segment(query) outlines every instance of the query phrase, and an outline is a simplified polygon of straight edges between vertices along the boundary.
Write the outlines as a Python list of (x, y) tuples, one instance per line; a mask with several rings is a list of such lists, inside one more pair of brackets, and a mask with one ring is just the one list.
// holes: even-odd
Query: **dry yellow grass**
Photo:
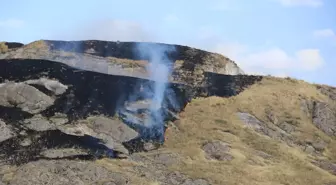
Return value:
[[(185, 158), (185, 162), (171, 167), (171, 170), (177, 170), (185, 173), (195, 178), (202, 178), (211, 179), (213, 184), (295, 184), (299, 185), (312, 184), (322, 184), (325, 182), (336, 181), (336, 177), (325, 171), (311, 164), (308, 160), (310, 156), (298, 148), (290, 147), (284, 143), (259, 134), (243, 126), (243, 124), (236, 115), (238, 111), (249, 113), (271, 126), (275, 124), (269, 121), (267, 113), (272, 112), (279, 122), (283, 120), (294, 123), (298, 129), (293, 135), (299, 140), (313, 140), (319, 135), (321, 139), (329, 141), (329, 148), (325, 154), (329, 157), (336, 157), (331, 154), (336, 153), (335, 147), (330, 146), (336, 146), (336, 142), (314, 127), (311, 120), (300, 108), (301, 99), (314, 99), (322, 101), (328, 101), (326, 96), (322, 95), (314, 86), (305, 82), (296, 80), (267, 77), (257, 84), (253, 85), (236, 97), (226, 98), (212, 97), (195, 99), (189, 104), (181, 115), (181, 120), (176, 124), (179, 130), (170, 129), (167, 133), (167, 140), (165, 144), (165, 148), (178, 153)], [(211, 161), (205, 159), (204, 153), (201, 149), (203, 143), (210, 140), (221, 140), (230, 144), (232, 148), (231, 153), (235, 159), (229, 162)], [(272, 155), (272, 159), (264, 159), (254, 154), (257, 149)]]
[(125, 59), (113, 57), (107, 57), (112, 63), (116, 63), (122, 65), (126, 67), (136, 67), (145, 68), (148, 63), (148, 61), (144, 60), (137, 60)]
[(0, 42), (0, 53), (4, 53), (8, 51), (8, 46), (4, 43), (6, 42)]
[(143, 185), (160, 185), (158, 182), (149, 180), (143, 177), (141, 177), (134, 171), (133, 167), (141, 165), (137, 163), (126, 160), (116, 160), (106, 159), (102, 159), (95, 162), (98, 163), (96, 164), (103, 166), (112, 172), (116, 173), (120, 173), (127, 176), (126, 177), (131, 181), (128, 183), (132, 184)]
[(25, 49), (44, 49), (49, 50), (49, 46), (48, 45), (45, 41), (41, 40), (37, 40), (39, 41), (35, 41), (24, 46)]
[[(180, 115), (181, 120), (175, 122), (176, 129), (172, 127), (167, 130), (165, 146), (157, 152), (164, 151), (178, 153), (183, 162), (170, 166), (168, 170), (179, 171), (193, 178), (204, 178), (214, 185), (295, 185), (319, 185), (330, 182), (336, 182), (336, 176), (311, 164), (309, 160), (315, 157), (304, 152), (299, 148), (289, 146), (284, 142), (267, 137), (245, 127), (241, 120), (236, 115), (238, 111), (249, 113), (253, 115), (270, 126), (275, 125), (283, 120), (295, 124), (298, 130), (292, 134), (298, 141), (313, 140), (318, 137), (328, 143), (328, 148), (324, 153), (325, 157), (336, 160), (336, 142), (312, 125), (312, 121), (301, 109), (301, 99), (313, 99), (321, 101), (329, 101), (327, 97), (319, 92), (313, 85), (297, 80), (266, 77), (260, 82), (252, 86), (237, 96), (229, 98), (211, 97), (194, 99)], [(221, 161), (207, 160), (201, 148), (204, 143), (213, 140), (220, 140), (230, 144), (231, 148), (230, 154), (235, 158), (231, 161)], [(133, 170), (133, 166), (147, 164), (133, 163), (128, 161), (104, 160), (98, 162), (112, 171), (126, 173), (132, 182), (139, 184), (160, 184), (140, 176)], [(265, 152), (271, 155), (271, 158), (263, 158), (256, 153), (259, 151)], [(277, 121), (271, 123), (269, 116), (270, 111)], [(150, 155), (143, 152), (143, 156)]]

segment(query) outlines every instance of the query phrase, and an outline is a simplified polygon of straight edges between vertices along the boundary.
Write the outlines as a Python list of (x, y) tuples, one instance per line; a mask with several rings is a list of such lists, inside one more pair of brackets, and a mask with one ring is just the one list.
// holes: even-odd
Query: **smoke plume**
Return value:
[[(164, 45), (145, 43), (136, 43), (133, 53), (141, 58), (149, 60), (147, 67), (149, 82), (138, 84), (139, 86), (135, 88), (135, 92), (127, 99), (130, 105), (126, 106), (126, 110), (122, 110), (122, 114), (125, 116), (127, 121), (142, 126), (143, 128), (141, 135), (147, 138), (155, 138), (162, 141), (164, 133), (164, 121), (166, 116), (170, 113), (169, 108), (178, 109), (177, 103), (175, 101), (175, 95), (173, 90), (169, 89), (168, 85), (170, 74), (171, 76), (173, 62), (169, 59), (168, 54), (175, 51), (175, 47), (170, 45)], [(144, 112), (146, 112), (146, 118), (141, 118), (135, 116)]]

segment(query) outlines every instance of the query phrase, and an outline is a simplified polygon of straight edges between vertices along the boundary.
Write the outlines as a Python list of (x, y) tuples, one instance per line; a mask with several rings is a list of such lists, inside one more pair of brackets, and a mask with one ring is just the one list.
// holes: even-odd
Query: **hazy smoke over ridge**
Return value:
[[(164, 106), (161, 104), (163, 103), (166, 86), (169, 80), (169, 77), (171, 73), (171, 61), (167, 58), (166, 52), (170, 52), (174, 50), (174, 47), (162, 46), (153, 47), (149, 47), (145, 44), (141, 43), (137, 43), (137, 48), (139, 54), (146, 55), (149, 59), (149, 65), (147, 66), (147, 70), (149, 73), (149, 79), (155, 81), (153, 85), (153, 94), (151, 103), (150, 107), (151, 115), (150, 120), (148, 120), (146, 124), (150, 126), (157, 124), (162, 124), (163, 120), (163, 117), (159, 109)], [(149, 90), (144, 88), (145, 92)]]

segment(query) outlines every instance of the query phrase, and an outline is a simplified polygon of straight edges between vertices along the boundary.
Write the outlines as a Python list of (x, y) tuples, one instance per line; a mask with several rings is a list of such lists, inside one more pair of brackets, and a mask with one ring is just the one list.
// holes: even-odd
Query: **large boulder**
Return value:
[(10, 107), (17, 107), (28, 113), (35, 114), (40, 112), (44, 110), (50, 106), (54, 103), (54, 99), (53, 99), (45, 94), (34, 87), (21, 83), (7, 82), (9, 83), (6, 83), (0, 84), (0, 104), (1, 106)]
[(126, 142), (136, 138), (140, 135), (131, 128), (120, 121), (121, 120), (111, 119), (101, 116), (99, 117), (92, 117), (85, 120), (81, 120), (76, 124), (67, 125), (59, 126), (58, 129), (67, 134), (72, 135), (79, 136), (83, 136), (88, 135), (101, 140), (103, 144), (107, 147), (111, 149), (122, 153), (129, 154), (128, 150), (121, 143)]

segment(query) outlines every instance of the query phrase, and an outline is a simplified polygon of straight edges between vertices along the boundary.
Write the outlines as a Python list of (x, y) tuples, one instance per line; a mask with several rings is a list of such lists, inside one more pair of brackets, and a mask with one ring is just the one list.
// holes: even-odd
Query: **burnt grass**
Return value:
[[(9, 81), (20, 82), (42, 78), (56, 79), (63, 84), (69, 87), (65, 93), (56, 97), (55, 103), (40, 114), (46, 117), (50, 117), (57, 113), (62, 113), (67, 115), (70, 124), (79, 119), (84, 119), (89, 116), (96, 115), (105, 115), (111, 117), (115, 116), (118, 110), (129, 98), (133, 94), (138, 92), (140, 87), (139, 84), (152, 84), (155, 82), (145, 79), (123, 76), (111, 75), (89, 71), (80, 70), (61, 63), (45, 60), (21, 59), (0, 60), (1, 65), (0, 72), (0, 84)], [(80, 148), (87, 151), (88, 155), (73, 156), (69, 158), (90, 159), (94, 159), (104, 157), (115, 157), (116, 153), (108, 148), (101, 144), (99, 139), (89, 136), (83, 137), (68, 135), (57, 130), (52, 130), (41, 132), (26, 130), (27, 134), (21, 136), (20, 133), (24, 128), (22, 126), (22, 121), (34, 115), (22, 111), (17, 108), (0, 107), (0, 118), (13, 127), (17, 136), (0, 143), (1, 153), (0, 155), (4, 162), (15, 164), (20, 164), (43, 158), (44, 157), (39, 155), (41, 151), (53, 148)], [(172, 83), (168, 83), (164, 101), (168, 110), (177, 113), (181, 111), (192, 98), (203, 95), (205, 91), (207, 96), (234, 96), (241, 92), (246, 86), (251, 85), (257, 81), (261, 80), (261, 77), (219, 75), (212, 73), (206, 73), (206, 82), (204, 86), (200, 87), (194, 87), (182, 84)], [(155, 128), (149, 128), (125, 121), (125, 123), (139, 132), (139, 137), (123, 144), (131, 153), (135, 152), (144, 151), (144, 142), (151, 140), (161, 145), (164, 141), (164, 137), (165, 127)], [(28, 146), (21, 146), (20, 142), (27, 137), (32, 140), (32, 144)], [(173, 92), (175, 95), (176, 101), (172, 105), (167, 97)], [(40, 86), (34, 86), (49, 95), (47, 90)], [(165, 121), (174, 120), (173, 117), (165, 116)], [(166, 112), (162, 115), (169, 115)]]

